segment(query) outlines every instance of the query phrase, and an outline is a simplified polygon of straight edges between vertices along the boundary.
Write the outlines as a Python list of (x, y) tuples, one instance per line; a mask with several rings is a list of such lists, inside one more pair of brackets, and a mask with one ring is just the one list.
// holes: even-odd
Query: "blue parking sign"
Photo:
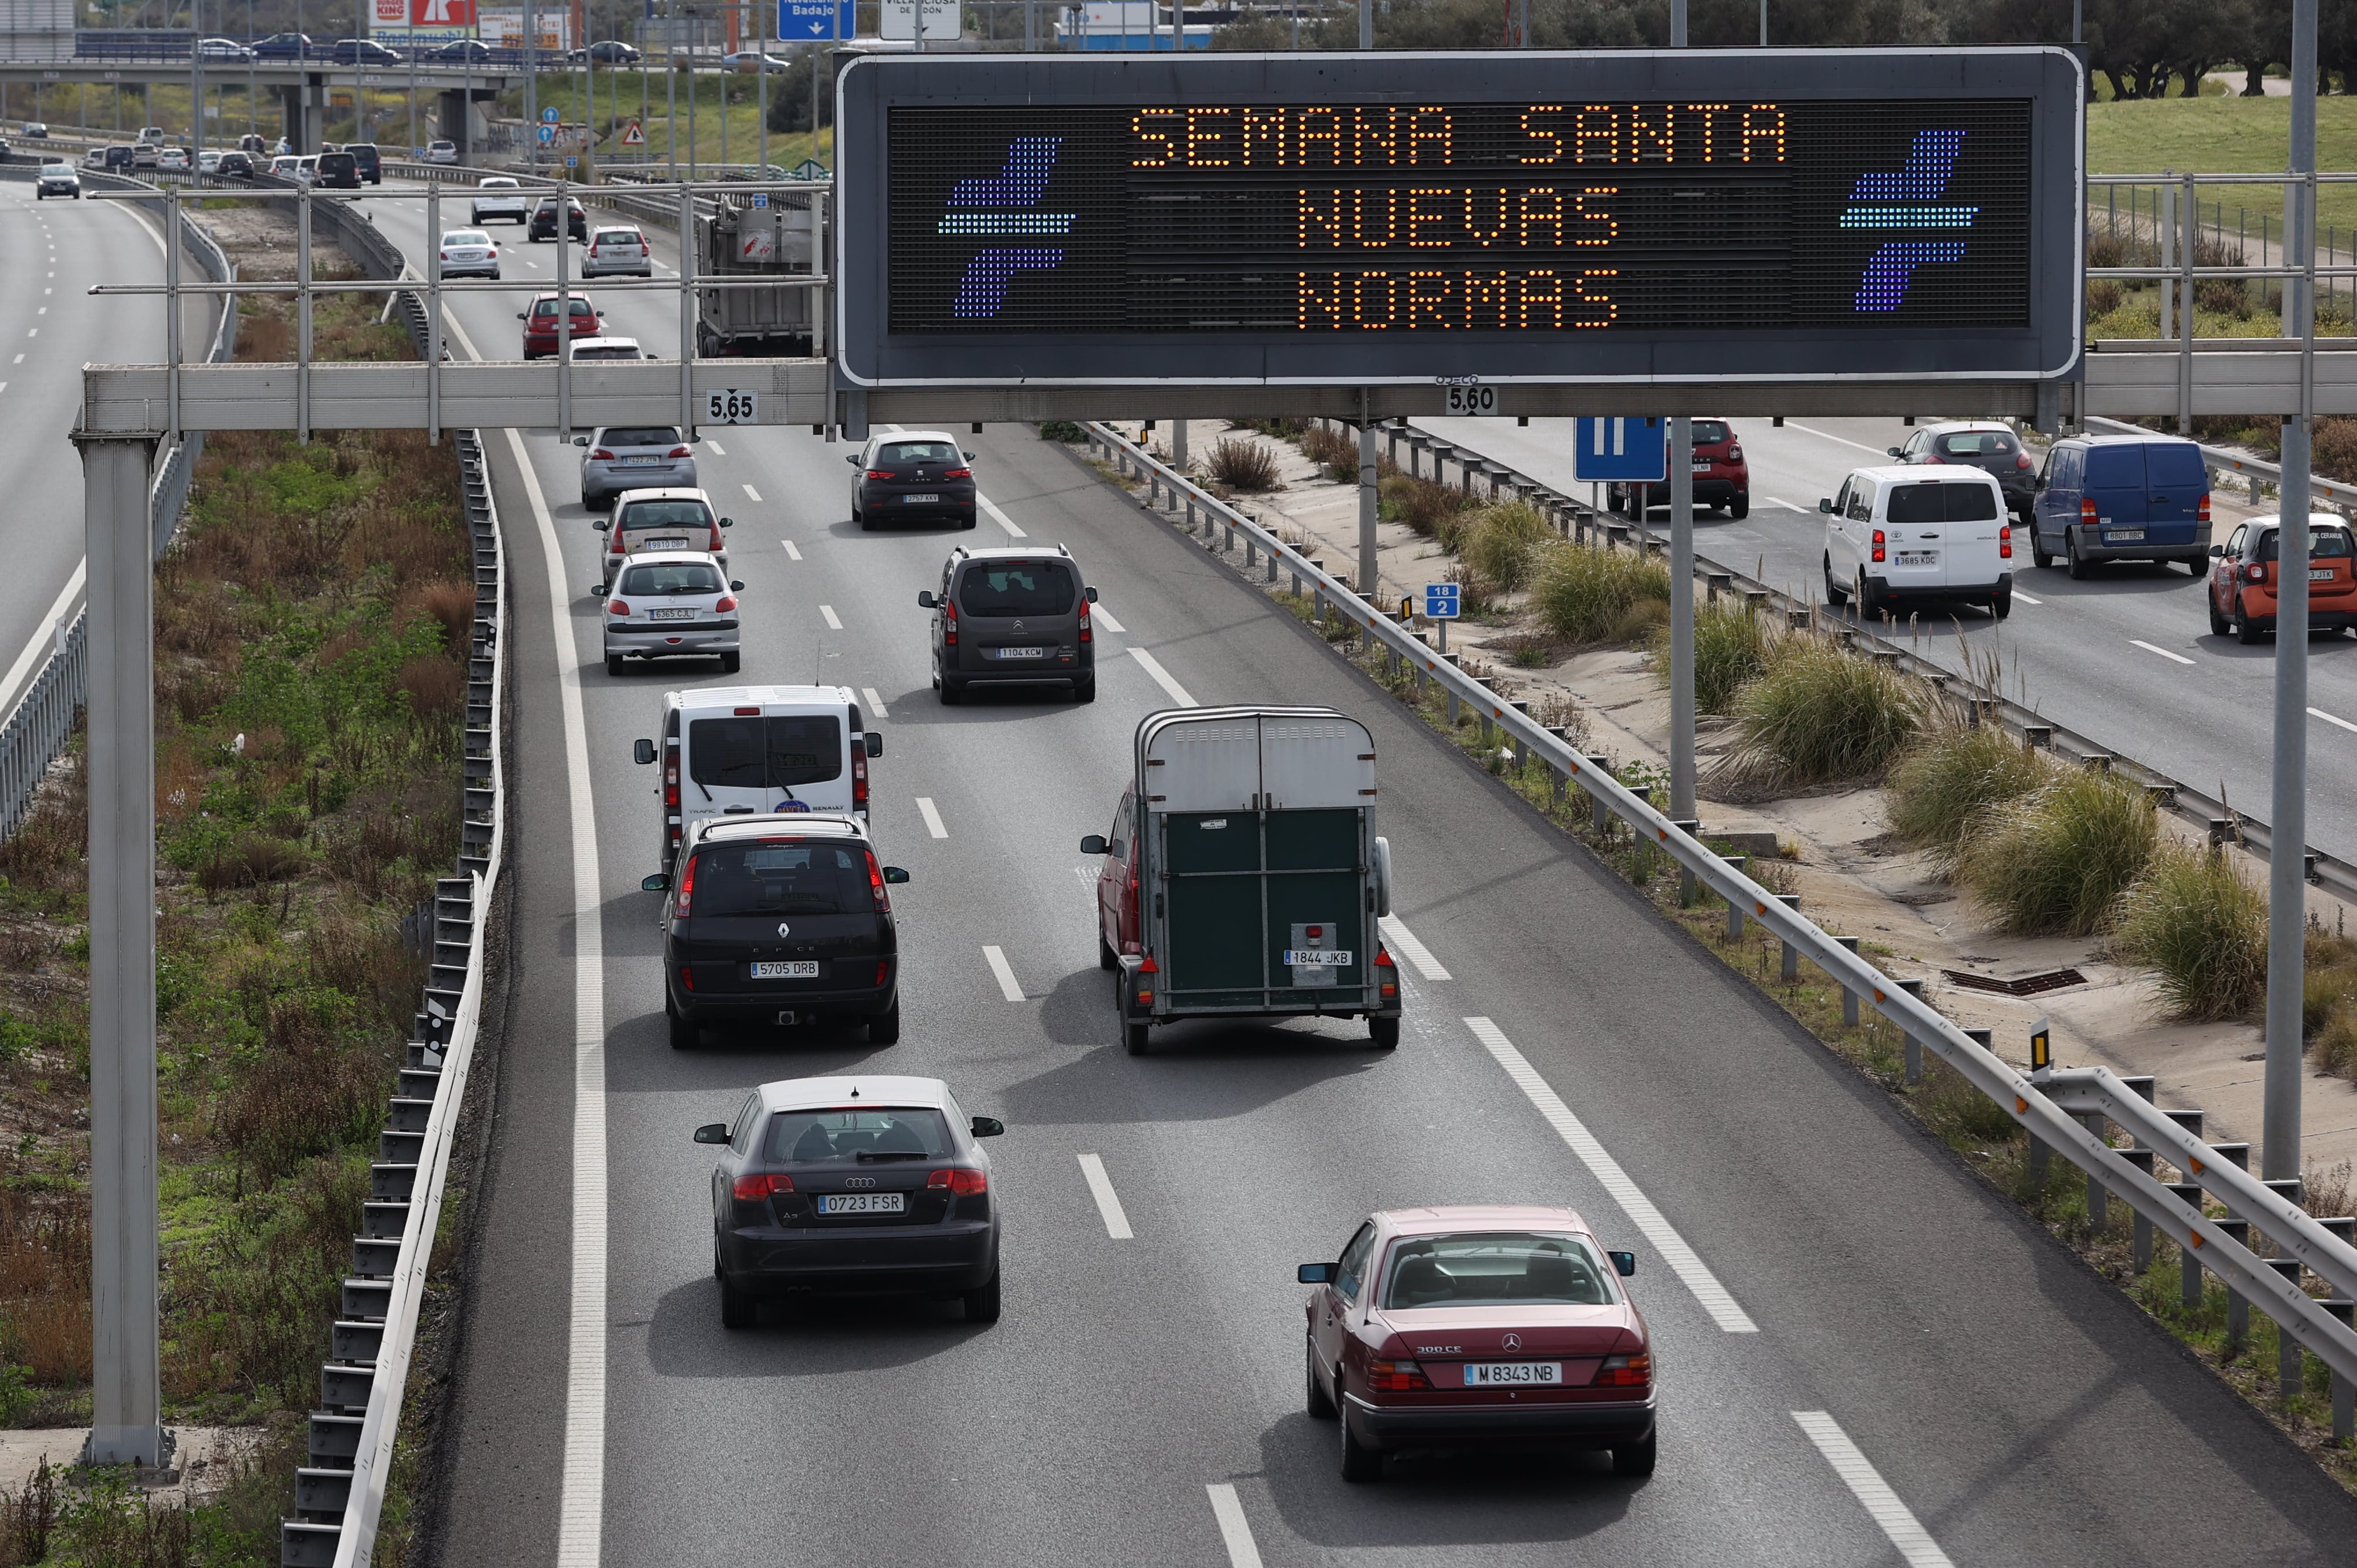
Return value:
[(1656, 417), (1580, 418), (1576, 421), (1575, 478), (1579, 480), (1659, 483), (1667, 478), (1667, 429), (1663, 418)]
[(1459, 618), (1460, 585), (1453, 583), (1426, 585), (1424, 590), (1425, 600), (1424, 612), (1426, 618), (1435, 620)]

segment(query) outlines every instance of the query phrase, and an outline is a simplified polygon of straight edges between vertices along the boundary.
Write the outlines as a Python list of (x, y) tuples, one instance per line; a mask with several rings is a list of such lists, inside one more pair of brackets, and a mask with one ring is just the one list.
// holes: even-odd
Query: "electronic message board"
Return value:
[(1218, 56), (1135, 59), (1064, 56), (860, 59), (840, 77), (839, 344), (850, 385), (1216, 383), (1369, 385), (1478, 376), (1483, 382), (2030, 379), (2070, 375), (2078, 362), (2082, 75), (2067, 50), (2009, 49)]

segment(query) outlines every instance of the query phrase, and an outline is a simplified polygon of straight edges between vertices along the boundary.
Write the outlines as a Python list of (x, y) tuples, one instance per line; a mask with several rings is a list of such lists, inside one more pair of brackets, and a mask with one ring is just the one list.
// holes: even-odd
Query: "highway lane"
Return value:
[[(748, 583), (745, 680), (834, 679), (881, 696), (888, 750), (876, 768), (878, 844), (917, 879), (899, 895), (909, 988), (902, 1045), (772, 1035), (677, 1055), (662, 1044), (651, 898), (651, 779), (626, 759), (667, 685), (716, 683), (708, 668), (607, 678), (597, 661), (596, 536), (576, 503), (573, 452), (528, 432), (529, 484), (492, 438), (517, 609), (518, 915), (498, 1136), (472, 1274), (449, 1482), (436, 1534), (444, 1561), (547, 1562), (562, 1520), (572, 1265), (562, 1196), (576, 1098), (575, 953), (598, 953), (608, 1193), (596, 1442), (573, 1455), (604, 1481), (587, 1530), (608, 1563), (719, 1561), (756, 1540), (790, 1559), (1211, 1563), (1224, 1554), (1208, 1487), (1230, 1487), (1264, 1561), (1555, 1562), (1571, 1542), (1670, 1560), (1880, 1563), (1893, 1549), (1792, 1418), (1827, 1411), (1957, 1563), (1999, 1559), (2152, 1563), (2202, 1550), (2322, 1563), (2352, 1522), (2348, 1501), (2129, 1308), (1809, 1042), (1254, 594), (1022, 429), (973, 438), (988, 494), (1038, 540), (1071, 542), (1113, 615), (1097, 704), (995, 701), (946, 712), (926, 689), (920, 589), (950, 545), (994, 534), (863, 534), (846, 522), (845, 448), (780, 430), (709, 431), (704, 482), (737, 515), (732, 572)], [(1406, 975), (1412, 1021), (1397, 1054), (1374, 1053), (1349, 1028), (1174, 1032), (1155, 1057), (1122, 1054), (1090, 940), (1088, 874), (1072, 843), (1108, 817), (1135, 717), (1170, 699), (1128, 649), (1139, 647), (1199, 700), (1332, 701), (1375, 724), (1405, 918), (1451, 976)], [(1569, 1199), (1641, 1254), (1638, 1288), (1664, 1345), (1665, 1457), (1652, 1483), (1617, 1482), (1590, 1461), (1412, 1461), (1375, 1490), (1336, 1478), (1331, 1431), (1299, 1413), (1299, 1298), (1290, 1263), (1330, 1252), (1367, 1207), (1485, 1195)], [(1006, 1321), (978, 1330), (944, 1306), (816, 1310), (738, 1336), (718, 1329), (694, 1124), (726, 1114), (748, 1081), (860, 1067), (941, 1073), (1011, 1133), (993, 1152), (1009, 1217)], [(1759, 1332), (1727, 1334), (1511, 1079), (1468, 1018), (1488, 1019), (1571, 1107), (1710, 1267)], [(574, 632), (597, 940), (577, 936), (554, 614)], [(1098, 1155), (1136, 1235), (1108, 1235), (1078, 1156)], [(552, 612), (534, 489), (562, 564)], [(1027, 1000), (1005, 998), (983, 947), (1001, 949)], [(661, 303), (612, 296), (630, 326), (651, 327)], [(513, 317), (469, 300), (485, 343)]]
[[(84, 292), (91, 284), (156, 284), (163, 280), (161, 231), (121, 201), (37, 200), (30, 181), (0, 180), (0, 276), (10, 281), (0, 292), (0, 494), (9, 496), (9, 569), (0, 577), (0, 714), (8, 711), (53, 644), (56, 626), (70, 623), (82, 598), (82, 467), (69, 437), (79, 410), (84, 363), (156, 362), (165, 358), (163, 302), (95, 298)], [(210, 309), (191, 308), (185, 352), (199, 358), (209, 341)]]
[[(1915, 628), (1922, 653), (1944, 669), (1962, 671), (1971, 658), (2001, 660), (2006, 691), (2069, 729), (2264, 819), (2269, 811), (2274, 641), (2250, 647), (2209, 631), (2201, 585), (2175, 565), (2111, 564), (2075, 583), (2060, 565), (2040, 570), (2018, 545), (2015, 611), (2002, 625), (1975, 607), (1922, 617)], [(1812, 602), (1823, 602), (1824, 519), (1813, 509), (1855, 467), (1872, 465), (1907, 435), (1900, 419), (1812, 419), (1776, 428), (1767, 420), (1733, 421), (1752, 472), (1752, 509), (1747, 521), (1697, 514), (1696, 551)], [(2317, 634), (2309, 641), (2309, 844), (2345, 859), (2357, 859), (2357, 637)], [(1418, 424), (1578, 496), (1587, 488), (1573, 479), (1572, 421), (1535, 419), (1527, 428), (1497, 419), (1417, 420)], [(2219, 542), (2249, 510), (2222, 501), (2213, 507)]]

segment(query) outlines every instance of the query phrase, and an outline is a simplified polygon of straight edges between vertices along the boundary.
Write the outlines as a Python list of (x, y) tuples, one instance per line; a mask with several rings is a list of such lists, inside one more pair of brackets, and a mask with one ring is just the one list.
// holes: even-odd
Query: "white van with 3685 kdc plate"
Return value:
[(1819, 510), (1827, 515), (1824, 561), (1825, 597), (1836, 607), (1856, 596), (1862, 619), (1899, 613), (1903, 606), (1958, 601), (1986, 605), (1997, 619), (2008, 617), (2012, 602), (2013, 534), (2003, 494), (1996, 478), (1976, 467), (1915, 465), (1853, 469), (1835, 497), (1819, 501)]
[(634, 741), (634, 760), (640, 765), (662, 764), (656, 789), (660, 803), (660, 867), (668, 871), (688, 829), (703, 820), (775, 813), (829, 812), (851, 814), (864, 821), (868, 815), (868, 762), (883, 753), (882, 735), (867, 730), (854, 693), (842, 686), (762, 685), (718, 687), (669, 692), (662, 696), (661, 738)]

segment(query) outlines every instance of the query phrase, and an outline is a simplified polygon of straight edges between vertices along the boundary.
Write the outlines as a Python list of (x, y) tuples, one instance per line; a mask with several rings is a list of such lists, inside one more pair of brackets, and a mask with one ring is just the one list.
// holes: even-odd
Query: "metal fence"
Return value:
[[(1422, 637), (1270, 531), (1107, 426), (1084, 425), (1091, 447), (1146, 483), (1150, 502), (1167, 494), (1208, 550), (1231, 558), (1241, 542), (1246, 573), (1264, 565), (1268, 583), (1284, 572), (1330, 613), (1361, 628), (1362, 646), (1422, 688), (1427, 681), (1476, 716), (1485, 735), (1503, 734), (1522, 756), (1546, 765), (1559, 791), (1575, 787), (1591, 798), (1598, 828), (1617, 820), (1640, 842), (1681, 865), (1695, 887), (1726, 903), (1731, 933), (1754, 921), (1833, 979), (1858, 1006), (1870, 1006), (1903, 1033), (1912, 1067), (1928, 1048), (2026, 1129), (2034, 1149), (2057, 1150), (2088, 1174), (2093, 1208), (2104, 1194), (2118, 1195), (2138, 1217), (2141, 1243), (2166, 1235), (2198, 1269), (2217, 1274), (2236, 1301), (2259, 1304), (2289, 1337), (2331, 1368), (2341, 1436), (2350, 1436), (2351, 1390), (2357, 1389), (2357, 1336), (2349, 1316), (2357, 1307), (2357, 1247), (2298, 1208), (2295, 1184), (2254, 1183), (2232, 1149), (2201, 1143), (2199, 1112), (2164, 1112), (2169, 1130), (2099, 1083), (2090, 1090), (2074, 1078), (2065, 1101), (2045, 1091), (2061, 1074), (2020, 1071), (1776, 894), (1749, 878), (1739, 857), (1721, 857), (1697, 837), (1697, 823), (1669, 819), (1648, 792), (1633, 791), (1614, 778), (1608, 759), (1577, 751), (1558, 733), (1430, 647)], [(1566, 500), (1607, 547), (1630, 526)], [(2317, 1273), (2334, 1294), (2321, 1301), (2301, 1288), (2302, 1269)], [(2180, 1182), (2163, 1183), (2156, 1166), (2161, 1160), (2183, 1172)], [(2136, 1139), (2129, 1149), (2110, 1145), (2113, 1124)], [(2264, 1258), (2251, 1248), (2255, 1235), (2273, 1242), (2276, 1255)]]

